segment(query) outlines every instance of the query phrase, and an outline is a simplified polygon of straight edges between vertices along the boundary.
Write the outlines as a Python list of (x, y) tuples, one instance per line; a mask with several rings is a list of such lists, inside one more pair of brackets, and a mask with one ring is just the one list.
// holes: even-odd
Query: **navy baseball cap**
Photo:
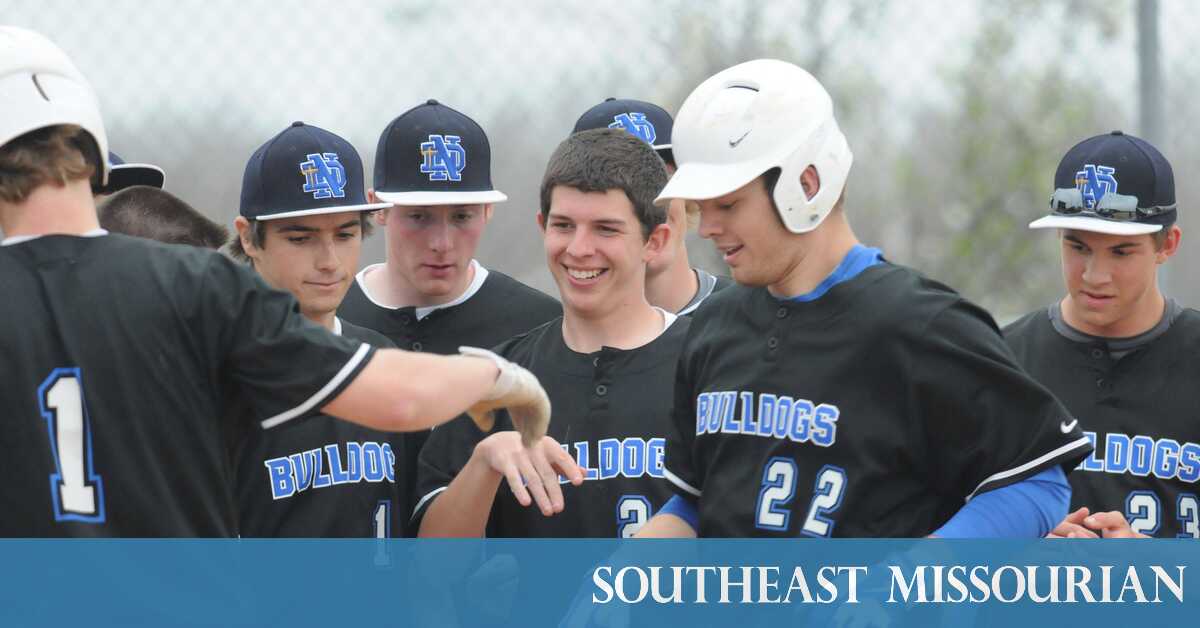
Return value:
[(142, 185), (159, 188), (164, 187), (165, 173), (161, 168), (155, 165), (144, 163), (126, 163), (117, 153), (109, 152), (108, 159), (110, 166), (110, 174), (106, 185), (99, 189), (96, 193), (103, 194), (111, 194), (131, 186)]
[(1137, 235), (1154, 233), (1175, 223), (1177, 215), (1173, 171), (1169, 163), (1158, 150), (1146, 141), (1119, 131), (1087, 138), (1070, 149), (1060, 162), (1055, 175), (1055, 189), (1050, 202), (1051, 214), (1029, 224), (1032, 229), (1050, 228), (1069, 229), (1119, 235)]
[(617, 99), (610, 97), (603, 102), (584, 112), (577, 121), (572, 133), (598, 128), (613, 128), (622, 129), (643, 140), (657, 150), (664, 159), (670, 159), (671, 139), (673, 119), (664, 109), (652, 103), (629, 99)]
[(240, 214), (247, 219), (265, 220), (354, 211), (370, 211), (390, 207), (391, 203), (367, 203), (362, 164), (357, 152), (349, 142), (331, 132), (297, 121), (258, 148), (251, 156), (246, 166), (242, 185)]
[(506, 202), (507, 196), (494, 188), (491, 179), (489, 141), (482, 128), (471, 117), (431, 99), (393, 119), (383, 131), (378, 142), (374, 174), (374, 194), (382, 200), (399, 205), (458, 205)]

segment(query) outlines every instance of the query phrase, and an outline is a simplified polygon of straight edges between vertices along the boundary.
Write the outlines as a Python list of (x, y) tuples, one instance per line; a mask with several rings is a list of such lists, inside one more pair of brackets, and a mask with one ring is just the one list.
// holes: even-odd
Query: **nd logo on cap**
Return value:
[(420, 143), (420, 151), (424, 159), (420, 167), (420, 173), (429, 174), (429, 181), (461, 181), (461, 174), (466, 165), (467, 157), (466, 149), (460, 145), (461, 137), (454, 135), (448, 135), (430, 134), (427, 142)]
[(1116, 194), (1118, 185), (1115, 175), (1115, 168), (1090, 164), (1085, 164), (1084, 169), (1076, 172), (1075, 177), (1076, 186), (1080, 191), (1088, 209), (1094, 209), (1097, 202), (1108, 194)]
[(656, 139), (656, 131), (654, 126), (646, 117), (646, 113), (636, 112), (620, 113), (613, 117), (613, 122), (608, 125), (608, 128), (618, 129), (622, 129), (632, 135), (653, 146)]
[(302, 188), (303, 192), (312, 194), (314, 199), (335, 198), (343, 198), (346, 179), (345, 169), (340, 162), (337, 153), (331, 152), (311, 153), (306, 155), (306, 161), (299, 163), (300, 171), (305, 177), (305, 182)]

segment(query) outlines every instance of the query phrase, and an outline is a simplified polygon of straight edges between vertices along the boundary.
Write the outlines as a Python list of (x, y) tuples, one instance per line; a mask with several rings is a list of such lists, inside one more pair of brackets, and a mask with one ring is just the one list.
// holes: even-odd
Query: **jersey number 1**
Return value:
[(76, 521), (90, 523), (104, 523), (105, 517), (102, 479), (93, 469), (91, 428), (83, 396), (80, 368), (56, 368), (38, 388), (41, 413), (47, 422), (52, 453), (57, 471), (50, 476), (51, 499), (56, 521)]
[[(764, 468), (762, 485), (756, 506), (756, 528), (776, 531), (787, 531), (791, 512), (787, 506), (795, 495), (798, 471), (795, 461), (785, 457), (773, 457)], [(808, 536), (827, 537), (832, 533), (834, 522), (825, 516), (837, 510), (841, 503), (846, 486), (846, 474), (841, 468), (826, 464), (818, 473), (811, 502), (803, 525), (800, 532)]]

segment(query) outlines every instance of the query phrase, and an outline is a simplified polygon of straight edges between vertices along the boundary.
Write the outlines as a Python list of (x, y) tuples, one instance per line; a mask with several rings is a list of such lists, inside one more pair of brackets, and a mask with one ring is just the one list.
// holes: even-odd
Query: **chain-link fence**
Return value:
[[(1200, 23), (1200, 5), (1183, 0), (881, 2), (877, 0), (586, 2), (378, 1), (341, 3), (210, 0), (162, 3), (122, 0), (94, 3), (0, 0), (0, 21), (45, 31), (70, 52), (101, 94), (113, 148), (128, 160), (160, 164), (167, 172), (167, 188), (228, 225), (236, 213), (242, 168), (253, 149), (297, 118), (336, 131), (360, 148), (369, 176), (378, 134), (390, 119), (431, 96), (472, 116), (488, 131), (493, 147), (495, 180), (512, 199), (498, 208), (478, 257), (553, 293), (533, 218), (544, 161), (581, 112), (609, 95), (657, 101), (672, 112), (703, 78), (736, 62), (767, 55), (807, 67), (830, 88), (856, 157), (846, 208), (861, 239), (882, 247), (888, 256), (953, 285), (1003, 319), (1048, 302), (1062, 291), (1054, 237), (1025, 230), (1025, 224), (1045, 210), (1057, 159), (1079, 138), (1117, 128), (1148, 136), (1174, 162), (1183, 227), (1199, 223), (1190, 204), (1200, 193), (1190, 174), (1200, 163), (1200, 144), (1192, 127), (1200, 106), (1188, 91), (1200, 78), (1195, 29)], [(1189, 305), (1200, 305), (1191, 270), (1200, 266), (1200, 246), (1185, 239), (1183, 254), (1169, 265), (1167, 291)], [(721, 271), (710, 244), (693, 238), (692, 257), (701, 265)], [(382, 259), (382, 241), (376, 237), (364, 262)]]

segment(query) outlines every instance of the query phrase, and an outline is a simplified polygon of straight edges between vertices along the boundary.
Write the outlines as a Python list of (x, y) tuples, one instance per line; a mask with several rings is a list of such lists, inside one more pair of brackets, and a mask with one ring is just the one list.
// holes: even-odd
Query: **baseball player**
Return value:
[(1116, 131), (1086, 139), (1069, 150), (1057, 166), (1050, 214), (1031, 223), (1031, 229), (1058, 229), (1066, 296), (1048, 307), (1033, 311), (1004, 329), (1006, 339), (1022, 366), (1056, 395), (1079, 420), (1096, 450), (1070, 475), (1074, 513), (1054, 534), (1061, 536), (1150, 536), (1200, 538), (1200, 507), (1196, 487), (1200, 476), (1200, 425), (1191, 419), (1198, 401), (1194, 393), (1200, 352), (1200, 313), (1162, 295), (1157, 282), (1157, 269), (1178, 251), (1182, 234), (1178, 225), (1172, 166), (1155, 147), (1142, 139)]
[(145, 238), (172, 244), (182, 244), (217, 249), (221, 248), (229, 238), (229, 232), (225, 227), (209, 219), (181, 199), (164, 190), (150, 186), (136, 185), (124, 189), (110, 196), (97, 207), (100, 227), (110, 232)]
[(716, 294), (695, 314), (676, 374), (673, 438), (668, 440), (664, 473), (678, 493), (642, 530), (644, 536), (1007, 536), (1044, 536), (1065, 514), (1070, 491), (1064, 473), (1090, 452), (1090, 443), (1064, 408), (1018, 367), (989, 315), (944, 286), (884, 259), (878, 250), (861, 246), (850, 228), (841, 199), (852, 156), (833, 115), (832, 100), (818, 81), (799, 67), (777, 60), (756, 60), (721, 71), (696, 88), (680, 109), (673, 136), (678, 169), (658, 201), (680, 198), (700, 203), (702, 236), (714, 240), (739, 285)]
[[(647, 264), (670, 242), (665, 210), (652, 204), (668, 177), (662, 163), (645, 143), (619, 130), (597, 129), (571, 135), (551, 156), (541, 187), (541, 225), (547, 263), (559, 289), (565, 315), (501, 345), (496, 352), (532, 371), (543, 383), (555, 409), (554, 429), (530, 458), (503, 417), (488, 431), (463, 418), (434, 430), (421, 455), (418, 485), (423, 496), (416, 514), (422, 536), (631, 537), (673, 494), (663, 475), (663, 449), (669, 428), (670, 394), (677, 359), (690, 321), (648, 304), (644, 287)], [(554, 468), (572, 483), (560, 487)], [(535, 501), (540, 511), (527, 507)]]
[[(646, 289), (650, 304), (682, 316), (690, 315), (710, 295), (732, 284), (729, 278), (716, 276), (690, 265), (685, 241), (688, 230), (695, 227), (698, 220), (698, 209), (679, 200), (669, 204), (667, 223), (670, 227), (670, 239), (663, 251), (647, 264)], [(573, 133), (596, 128), (613, 128), (625, 130), (652, 146), (665, 163), (669, 177), (676, 168), (671, 146), (672, 118), (664, 109), (651, 103), (628, 99), (619, 100), (611, 97), (582, 114), (576, 122)]]
[[(9, 324), (0, 331), (5, 373), (0, 398), (3, 413), (0, 450), (14, 473), (0, 490), (0, 536), (230, 536), (236, 532), (236, 508), (227, 443), (239, 432), (301, 422), (317, 411), (387, 430), (423, 429), (469, 410), (476, 414), (508, 405), (531, 445), (542, 436), (549, 411), (544, 392), (528, 372), (486, 352), (472, 349), (459, 358), (376, 349), (332, 334), (297, 314), (292, 296), (268, 288), (253, 272), (213, 251), (169, 245), (105, 232), (98, 225), (92, 191), (108, 180), (107, 141), (94, 92), (64, 52), (46, 38), (29, 30), (0, 26), (0, 230), (0, 279), (13, 297), (0, 304), (0, 313)], [(222, 424), (230, 409), (231, 390), (254, 403), (255, 423)]]
[[(491, 347), (562, 314), (558, 301), (474, 260), (476, 248), (496, 204), (508, 198), (491, 184), (490, 145), (482, 128), (473, 119), (432, 99), (395, 118), (383, 131), (379, 139), (370, 202), (386, 202), (395, 206), (376, 215), (386, 235), (386, 262), (369, 266), (359, 272), (338, 312), (343, 320), (384, 334), (402, 349), (443, 354), (456, 354), (460, 345)], [(408, 516), (416, 503), (415, 482), (418, 453), (428, 433), (404, 434), (404, 451), (397, 462)]]
[[(338, 335), (376, 347), (395, 347), (381, 334), (337, 319), (335, 312), (355, 277), (363, 239), (371, 229), (369, 212), (389, 207), (388, 203), (367, 203), (361, 161), (355, 149), (344, 139), (321, 128), (296, 122), (261, 146), (248, 160), (243, 180), (240, 216), (234, 220), (238, 236), (231, 244), (231, 255), (248, 263), (273, 287), (292, 293), (304, 317)], [(344, 421), (311, 420), (266, 431), (253, 432), (236, 447), (240, 534), (244, 537), (402, 536), (408, 513), (396, 512), (398, 494), (394, 466), (398, 437)]]

